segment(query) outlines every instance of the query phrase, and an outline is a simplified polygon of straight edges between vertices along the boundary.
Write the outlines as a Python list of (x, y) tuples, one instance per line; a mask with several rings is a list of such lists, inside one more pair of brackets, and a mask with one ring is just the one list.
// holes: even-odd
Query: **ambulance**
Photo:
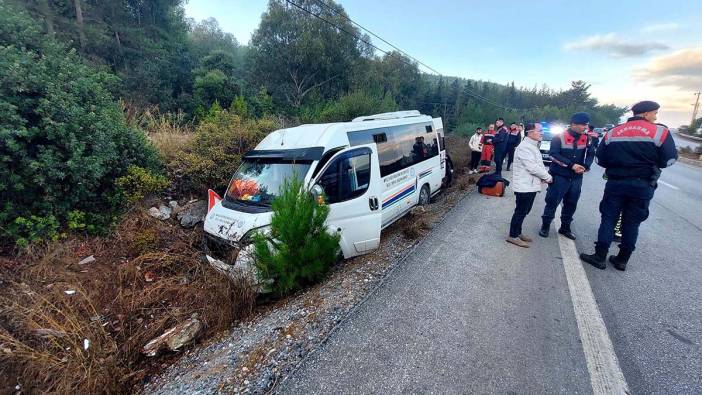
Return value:
[(323, 196), (330, 209), (326, 224), (329, 230), (340, 234), (340, 247), (345, 259), (367, 253), (379, 247), (381, 231), (406, 214), (416, 205), (424, 205), (445, 186), (449, 185), (453, 177), (453, 166), (446, 152), (442, 120), (414, 111), (401, 111), (360, 117), (348, 122), (303, 125), (274, 131), (243, 157), (242, 163), (233, 176), (223, 198), (210, 191), (211, 198), (204, 224), (206, 257), (210, 263), (234, 265), (241, 259), (251, 260), (252, 253), (251, 236), (257, 232), (265, 232), (269, 229), (272, 215), (271, 203), (278, 196), (286, 179), (295, 176), (303, 180), (305, 187), (314, 197)]

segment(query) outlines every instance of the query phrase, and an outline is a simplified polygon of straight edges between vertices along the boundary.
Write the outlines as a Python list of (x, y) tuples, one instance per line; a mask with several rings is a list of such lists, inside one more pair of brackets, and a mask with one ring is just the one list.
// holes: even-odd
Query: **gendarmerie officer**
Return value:
[(509, 131), (504, 124), (504, 120), (501, 116), (495, 121), (496, 131), (494, 139), (493, 137), (494, 153), (494, 159), (496, 166), (495, 174), (502, 176), (501, 175), (502, 168), (504, 159), (507, 154), (508, 148)]
[(580, 112), (572, 115), (569, 128), (559, 136), (555, 136), (551, 141), (549, 155), (552, 160), (549, 171), (553, 177), (553, 181), (548, 187), (545, 199), (546, 205), (542, 217), (542, 226), (539, 232), (540, 237), (548, 237), (550, 226), (558, 206), (562, 200), (563, 204), (561, 215), (561, 225), (558, 232), (571, 240), (577, 239), (570, 228), (580, 195), (582, 183), (582, 175), (589, 170), (594, 159), (595, 149), (587, 133), (587, 125), (590, 119), (588, 113)]
[(616, 269), (624, 271), (636, 244), (640, 224), (648, 218), (650, 201), (653, 197), (662, 168), (670, 166), (677, 160), (678, 156), (674, 141), (668, 129), (665, 125), (655, 123), (660, 105), (652, 101), (642, 101), (632, 107), (633, 116), (626, 123), (619, 125), (607, 132), (596, 153), (598, 164), (606, 169), (605, 173), (607, 180), (602, 200), (600, 204), (601, 220), (594, 254), (580, 254), (581, 259), (599, 269), (605, 269), (607, 254), (614, 237), (615, 225), (621, 213), (621, 242), (618, 256), (612, 256), (608, 259)]

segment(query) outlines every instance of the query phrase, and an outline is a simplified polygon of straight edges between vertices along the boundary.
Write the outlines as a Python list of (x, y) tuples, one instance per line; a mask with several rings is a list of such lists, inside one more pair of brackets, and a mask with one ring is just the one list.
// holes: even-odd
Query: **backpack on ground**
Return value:
[(509, 185), (509, 181), (494, 173), (481, 176), (478, 180), (476, 184), (478, 188), (479, 193), (490, 196), (503, 197), (504, 195), (505, 188)]

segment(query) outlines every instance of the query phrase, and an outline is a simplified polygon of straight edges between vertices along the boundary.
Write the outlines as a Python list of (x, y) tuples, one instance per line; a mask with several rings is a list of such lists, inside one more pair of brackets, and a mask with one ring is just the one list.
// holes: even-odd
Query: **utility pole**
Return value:
[[(701, 96), (702, 92), (698, 92), (693, 95), (696, 95), (696, 101), (694, 105), (692, 116), (692, 119), (690, 125), (690, 129), (692, 129), (694, 123), (697, 118), (697, 115), (699, 108), (700, 94)], [(690, 130), (687, 132), (693, 133), (696, 131), (694, 130)]]

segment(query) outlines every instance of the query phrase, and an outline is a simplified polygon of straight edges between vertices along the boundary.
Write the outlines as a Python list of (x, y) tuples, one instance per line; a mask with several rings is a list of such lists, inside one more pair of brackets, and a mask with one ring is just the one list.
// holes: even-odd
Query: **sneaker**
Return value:
[(505, 240), (510, 243), (511, 243), (520, 247), (527, 248), (529, 248), (530, 247), (528, 243), (519, 238), (514, 238), (510, 237)]
[(527, 236), (522, 234), (523, 235), (518, 236), (519, 239), (525, 242), (533, 242), (533, 239)]

